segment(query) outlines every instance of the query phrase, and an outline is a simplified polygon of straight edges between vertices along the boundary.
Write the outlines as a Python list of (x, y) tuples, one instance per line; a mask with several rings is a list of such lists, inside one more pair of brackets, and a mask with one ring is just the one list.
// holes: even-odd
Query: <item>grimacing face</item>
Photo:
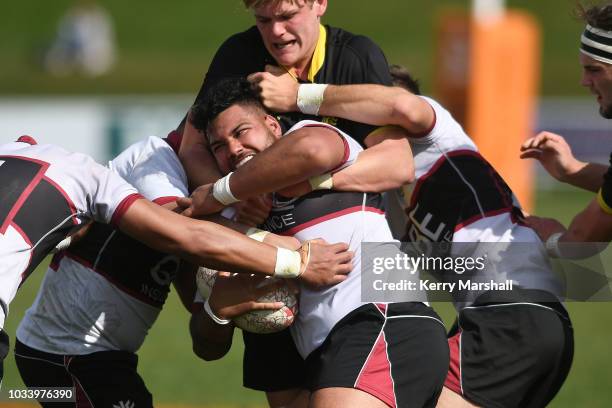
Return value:
[(278, 63), (288, 68), (293, 68), (300, 72), (307, 68), (314, 52), (319, 35), (320, 18), (325, 12), (327, 5), (327, 0), (316, 0), (311, 3), (303, 0), (294, 3), (287, 1), (282, 2), (277, 5), (264, 5), (254, 9), (254, 13), (257, 27), (262, 37), (265, 47)]
[(210, 147), (219, 168), (223, 174), (227, 174), (248, 162), (255, 155), (266, 149), (280, 138), (282, 131), (276, 119), (259, 109), (246, 105), (234, 104), (217, 116), (209, 125), (207, 129), (207, 135), (209, 139)]
[(605, 118), (612, 119), (612, 64), (608, 64), (594, 59), (582, 53), (580, 55), (580, 63), (583, 69), (582, 74), (581, 85), (588, 88), (597, 97), (597, 101), (600, 106), (600, 114)]

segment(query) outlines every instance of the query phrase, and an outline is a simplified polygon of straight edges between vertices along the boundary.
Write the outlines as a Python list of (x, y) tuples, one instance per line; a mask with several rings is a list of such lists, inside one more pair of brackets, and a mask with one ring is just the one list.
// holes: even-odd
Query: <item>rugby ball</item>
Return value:
[[(246, 331), (254, 333), (263, 334), (273, 333), (281, 331), (288, 327), (293, 323), (298, 312), (298, 298), (293, 289), (297, 283), (282, 279), (283, 284), (279, 288), (257, 299), (258, 302), (283, 302), (285, 306), (277, 310), (255, 310), (236, 317), (233, 320), (236, 326)], [(204, 267), (200, 267), (197, 272), (196, 279), (198, 290), (204, 300), (208, 299), (212, 291), (216, 277), (217, 271)], [(277, 281), (277, 278), (269, 278), (262, 281), (257, 287), (263, 287)]]
[[(233, 320), (237, 327), (249, 332), (261, 334), (267, 334), (281, 331), (293, 324), (298, 312), (298, 299), (290, 285), (296, 283), (282, 280), (284, 284), (274, 291), (257, 299), (258, 302), (282, 302), (286, 305), (277, 310), (254, 310), (234, 318)], [(259, 286), (264, 286), (275, 282), (276, 278), (268, 278)]]

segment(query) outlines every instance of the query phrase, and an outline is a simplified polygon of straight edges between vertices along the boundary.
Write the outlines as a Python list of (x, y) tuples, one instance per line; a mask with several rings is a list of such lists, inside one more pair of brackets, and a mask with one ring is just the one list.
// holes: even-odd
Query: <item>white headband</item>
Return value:
[(612, 64), (612, 31), (608, 31), (600, 29), (587, 25), (581, 37), (581, 42), (580, 51), (584, 54), (598, 61), (603, 62), (608, 64)]

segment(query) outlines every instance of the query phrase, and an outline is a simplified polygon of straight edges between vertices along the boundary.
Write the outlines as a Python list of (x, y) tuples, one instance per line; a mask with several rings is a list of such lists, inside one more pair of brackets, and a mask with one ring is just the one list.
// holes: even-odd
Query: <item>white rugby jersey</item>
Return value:
[(117, 175), (83, 154), (70, 152), (53, 145), (38, 145), (32, 137), (23, 136), (17, 142), (0, 145), (0, 250), (0, 328), (2, 328), (8, 307), (20, 285), (57, 243), (80, 227), (83, 222), (91, 219), (104, 223), (118, 223), (125, 212), (134, 201), (141, 197), (134, 188)]
[[(361, 300), (361, 242), (388, 242), (393, 240), (384, 212), (381, 194), (319, 190), (298, 198), (286, 199), (276, 194), (273, 198), (273, 209), (263, 228), (269, 231), (282, 235), (292, 235), (301, 241), (322, 238), (331, 243), (344, 242), (349, 245), (349, 250), (354, 252), (353, 269), (344, 282), (328, 288), (313, 290), (301, 284), (300, 303), (300, 310), (296, 320), (291, 327), (292, 334), (298, 350), (304, 358), (321, 345), (335, 324), (351, 311), (364, 304)], [(312, 126), (323, 126), (333, 129), (344, 139), (345, 151), (343, 163), (338, 169), (348, 166), (355, 161), (362, 148), (356, 141), (338, 129), (320, 122), (308, 121), (301, 121), (289, 130), (284, 137), (291, 137), (290, 133), (303, 127)]]
[[(177, 257), (155, 251), (115, 229), (103, 224), (94, 224), (83, 239), (55, 256), (47, 272), (33, 306), (28, 310), (17, 331), (17, 338), (23, 343), (36, 349), (55, 354), (78, 355), (107, 350), (122, 350), (134, 352), (140, 347), (162, 308), (178, 269), (179, 261)], [(128, 148), (110, 163), (110, 167), (133, 185), (146, 198), (161, 205), (188, 194), (186, 175), (175, 152), (165, 140), (155, 137), (151, 137)]]
[[(410, 139), (414, 157), (416, 182), (405, 188), (406, 210), (409, 219), (403, 241), (491, 243), (513, 243), (512, 245), (496, 245), (497, 249), (504, 248), (496, 254), (503, 257), (503, 261), (495, 260), (496, 268), (485, 268), (485, 272), (474, 278), (478, 281), (484, 282), (491, 281), (502, 282), (508, 279), (524, 288), (545, 290), (559, 297), (561, 287), (552, 272), (541, 242), (535, 231), (522, 223), (523, 216), (519, 204), (509, 187), (491, 165), (479, 154), (476, 146), (447, 110), (431, 98), (423, 97), (435, 111), (435, 125), (425, 137)], [(473, 256), (490, 249), (493, 245), (482, 244), (481, 248), (458, 244), (453, 246), (454, 256)], [(470, 304), (481, 292), (472, 291), (467, 298), (456, 299), (455, 306), (459, 309)], [(532, 245), (514, 243), (533, 243)]]

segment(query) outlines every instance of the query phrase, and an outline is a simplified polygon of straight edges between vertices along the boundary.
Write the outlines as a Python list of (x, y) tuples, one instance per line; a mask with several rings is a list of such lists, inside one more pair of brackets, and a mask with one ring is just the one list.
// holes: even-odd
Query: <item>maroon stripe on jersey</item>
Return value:
[(61, 261), (65, 256), (66, 255), (66, 251), (61, 251), (54, 254), (54, 255), (51, 260), (49, 267), (52, 270), (56, 272), (59, 268)]
[(99, 269), (94, 267), (90, 262), (66, 250), (66, 257), (69, 258), (91, 270), (98, 274), (108, 281), (111, 284), (119, 289), (123, 292), (132, 297), (156, 308), (161, 310), (162, 305), (153, 301), (145, 295), (144, 295), (137, 291), (124, 285), (112, 276)]
[(162, 206), (169, 203), (175, 202), (178, 198), (179, 197), (173, 196), (168, 196), (166, 197), (160, 197), (153, 200), (154, 203), (159, 205)]
[(129, 209), (134, 202), (140, 199), (145, 199), (142, 195), (137, 193), (133, 193), (124, 198), (122, 202), (118, 205), (111, 219), (111, 224), (115, 226), (119, 226), (118, 225), (126, 211)]
[(439, 158), (425, 174), (418, 179), (415, 187), (412, 194), (411, 199), (410, 207), (414, 207), (420, 190), (424, 182), (431, 176), (447, 161), (447, 157), (462, 156), (473, 156), (483, 160), (484, 162), (484, 159), (478, 152), (470, 150), (456, 150), (447, 153)]
[(332, 126), (322, 123), (320, 124), (309, 124), (302, 127), (302, 128), (315, 127), (321, 127), (326, 128), (335, 132), (339, 135), (343, 143), (344, 147), (344, 153), (343, 158), (340, 164), (329, 172), (332, 172), (338, 169), (345, 164), (350, 156), (350, 150), (348, 142), (345, 138), (339, 131), (339, 130)]
[(355, 383), (355, 388), (368, 393), (379, 399), (394, 408), (396, 407), (393, 379), (391, 373), (391, 364), (388, 357), (387, 349), (388, 345), (385, 336), (384, 331), (381, 331)]
[(31, 158), (19, 156), (2, 156), (2, 158), (10, 158), (37, 163), (41, 166), (38, 171), (30, 181), (26, 187), (21, 193), (18, 199), (9, 212), (4, 222), (0, 227), (0, 233), (4, 234), (16, 215), (27, 199), (28, 197), (43, 178), (46, 171), (49, 167), (49, 163)]
[[(65, 199), (72, 214), (76, 214), (77, 212), (76, 207), (73, 201), (72, 200), (62, 187), (53, 180), (49, 178), (46, 176), (44, 176), (43, 179), (52, 185), (55, 189), (59, 191), (60, 193)], [(78, 225), (78, 221), (76, 217), (75, 216), (72, 220), (74, 225)]]
[(36, 145), (38, 144), (36, 140), (32, 137), (28, 135), (23, 135), (17, 139), (17, 142), (26, 143), (32, 145)]
[(377, 208), (371, 207), (356, 206), (347, 208), (309, 221), (294, 227), (286, 231), (278, 232), (279, 235), (290, 236), (294, 235), (299, 232), (305, 229), (324, 222), (329, 220), (360, 211), (365, 211), (383, 215), (386, 213), (382, 210)]
[(432, 105), (428, 103), (433, 112), (434, 117), (431, 126), (426, 131), (416, 134), (412, 134), (408, 137), (413, 138), (422, 138), (429, 135), (434, 129), (436, 125), (437, 121), (437, 115), (435, 110)]
[(444, 385), (446, 387), (457, 394), (462, 395), (461, 374), (461, 330), (455, 336), (448, 338), (448, 343), (450, 351), (450, 359), (449, 370)]
[(457, 224), (454, 230), (456, 232), (468, 226), (473, 223), (485, 218), (492, 217), (502, 214), (507, 213), (512, 213), (513, 208), (502, 208), (502, 209), (490, 211), (484, 214), (480, 214), (473, 217), (459, 224)]

